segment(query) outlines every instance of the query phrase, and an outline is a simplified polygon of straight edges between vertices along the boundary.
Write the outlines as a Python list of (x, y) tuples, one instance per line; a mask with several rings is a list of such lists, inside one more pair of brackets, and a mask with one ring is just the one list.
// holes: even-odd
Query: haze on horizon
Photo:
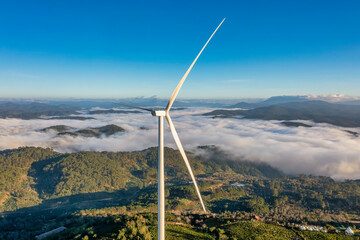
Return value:
[(228, 18), (200, 58), (180, 93), (179, 98), (210, 98), (214, 99), (233, 98), (264, 98), (277, 95), (317, 95), (342, 94), (359, 97), (360, 81), (360, 51), (359, 36), (360, 16), (358, 12), (360, 5), (358, 1), (337, 2), (319, 1), (290, 1), (256, 1), (244, 3), (233, 1), (218, 2), (214, 1), (151, 2), (87, 1), (64, 1), (53, 3), (38, 0), (30, 2), (22, 1), (0, 2), (0, 96), (4, 98), (122, 98), (138, 96), (168, 98), (181, 77), (213, 30), (222, 18)]

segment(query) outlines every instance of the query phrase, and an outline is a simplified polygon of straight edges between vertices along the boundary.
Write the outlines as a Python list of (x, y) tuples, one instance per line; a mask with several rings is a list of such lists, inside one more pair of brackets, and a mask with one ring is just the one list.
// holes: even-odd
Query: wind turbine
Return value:
[(172, 106), (185, 80), (199, 57), (205, 48), (219, 28), (225, 20), (225, 17), (212, 34), (188, 69), (178, 84), (173, 93), (165, 109), (163, 110), (157, 110), (133, 106), (117, 103), (127, 107), (134, 108), (151, 112), (152, 115), (158, 117), (158, 240), (165, 240), (165, 195), (164, 166), (164, 117), (165, 117), (169, 125), (172, 135), (184, 161), (189, 172), (194, 185), (202, 207), (206, 214), (206, 209), (204, 204), (196, 181), (189, 162), (182, 145), (169, 113)]

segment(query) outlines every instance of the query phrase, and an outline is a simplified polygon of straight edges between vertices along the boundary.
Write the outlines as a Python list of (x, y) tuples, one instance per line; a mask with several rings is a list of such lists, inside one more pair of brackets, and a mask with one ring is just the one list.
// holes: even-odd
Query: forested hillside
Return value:
[[(150, 239), (156, 238), (157, 185), (157, 148), (150, 148), (142, 151), (128, 152), (82, 152), (67, 154), (58, 153), (50, 149), (28, 147), (0, 152), (0, 190), (1, 194), (0, 239), (30, 239), (37, 235), (58, 227), (66, 226), (67, 230), (54, 239), (88, 239), (107, 239), (118, 238), (133, 233), (133, 240), (140, 236)], [(337, 182), (328, 177), (308, 176), (288, 176), (265, 164), (248, 162), (234, 157), (214, 146), (199, 147), (198, 155), (188, 154), (207, 208), (211, 215), (199, 215), (201, 212), (197, 196), (179, 152), (169, 148), (165, 148), (166, 170), (166, 204), (168, 215), (167, 235), (175, 239), (225, 239), (230, 236), (237, 236), (237, 239), (246, 239), (244, 233), (259, 235), (264, 239), (304, 239), (298, 236), (310, 237), (312, 239), (352, 239), (335, 235), (297, 232), (296, 224), (317, 224), (329, 228), (345, 226), (360, 227), (360, 180), (350, 180)], [(279, 226), (247, 223), (255, 215), (259, 216), (262, 221)], [(172, 226), (170, 222), (176, 222), (182, 226)], [(270, 226), (275, 231), (266, 231)]]
[[(8, 150), (0, 152), (0, 203), (0, 209), (7, 211), (38, 204), (43, 200), (83, 193), (120, 190), (132, 187), (146, 187), (157, 180), (157, 149), (153, 148), (136, 152), (81, 152), (69, 154), (61, 154), (48, 149), (28, 147), (12, 150)], [(209, 174), (224, 172), (232, 172), (252, 175), (260, 177), (275, 176), (282, 176), (279, 171), (264, 164), (253, 164), (243, 161), (234, 162), (230, 160), (222, 161), (218, 159), (207, 160), (189, 154), (189, 158), (192, 164), (195, 174)], [(165, 152), (166, 158), (166, 174), (169, 181), (175, 178), (180, 179), (188, 179), (188, 173), (181, 157), (177, 151), (167, 148)]]

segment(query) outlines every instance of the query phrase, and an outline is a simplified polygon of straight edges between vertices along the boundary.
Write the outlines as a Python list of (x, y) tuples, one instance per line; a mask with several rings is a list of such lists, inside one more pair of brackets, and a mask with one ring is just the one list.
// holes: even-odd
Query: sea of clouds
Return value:
[[(310, 122), (304, 122), (314, 126), (310, 128), (300, 127), (295, 128), (282, 125), (280, 121), (273, 121), (213, 118), (202, 116), (202, 113), (209, 112), (208, 108), (189, 108), (179, 111), (173, 111), (171, 115), (185, 149), (191, 151), (196, 151), (196, 147), (202, 145), (215, 145), (231, 153), (235, 158), (265, 162), (289, 174), (308, 174), (330, 176), (338, 180), (347, 179), (360, 179), (360, 138), (348, 133), (344, 130), (349, 130), (360, 133), (360, 128), (346, 128), (338, 127), (327, 124), (317, 124)], [(108, 114), (90, 115), (96, 119), (88, 120), (38, 120), (0, 119), (0, 150), (9, 149), (25, 146), (32, 146), (49, 147), (60, 152), (93, 151), (131, 151), (140, 150), (157, 145), (157, 119), (148, 113), (132, 113), (130, 114)], [(80, 129), (103, 126), (108, 124), (115, 124), (126, 129), (126, 132), (116, 134), (108, 137), (93, 138), (65, 136), (57, 136), (56, 132), (42, 132), (38, 130), (55, 125), (65, 125)], [(167, 124), (165, 130), (165, 146), (176, 148)], [(147, 130), (139, 129), (144, 126)]]

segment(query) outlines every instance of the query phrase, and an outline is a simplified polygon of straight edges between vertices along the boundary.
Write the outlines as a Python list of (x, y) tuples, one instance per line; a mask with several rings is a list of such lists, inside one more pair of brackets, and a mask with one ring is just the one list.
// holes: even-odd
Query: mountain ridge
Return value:
[(344, 127), (360, 127), (360, 105), (348, 105), (315, 100), (310, 101), (284, 103), (246, 110), (228, 110), (224, 109), (220, 110), (216, 110), (202, 115), (209, 116), (226, 118), (231, 117), (239, 117), (247, 119), (277, 120), (311, 120), (318, 123), (327, 123)]
[(0, 118), (19, 118), (27, 120), (32, 119), (38, 119), (44, 116), (50, 117), (51, 116), (67, 116), (72, 114), (76, 114), (78, 109), (77, 108), (62, 104), (58, 105), (52, 105), (41, 103), (35, 103), (21, 104), (9, 102), (0, 104)]

